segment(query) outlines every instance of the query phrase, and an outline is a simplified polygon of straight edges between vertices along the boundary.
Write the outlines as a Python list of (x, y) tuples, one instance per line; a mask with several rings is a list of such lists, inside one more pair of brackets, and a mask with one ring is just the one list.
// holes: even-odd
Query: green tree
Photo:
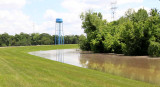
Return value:
[(54, 41), (52, 40), (52, 36), (46, 33), (43, 33), (39, 35), (39, 44), (42, 45), (49, 45), (53, 44)]
[(17, 33), (15, 36), (16, 43), (14, 44), (17, 46), (26, 46), (31, 45), (31, 38), (29, 34), (21, 33), (18, 35)]
[(8, 33), (5, 33), (0, 36), (1, 46), (10, 46), (10, 35), (9, 37)]
[(145, 27), (145, 28), (147, 32), (145, 34), (147, 38), (148, 36), (149, 41), (150, 45), (149, 43), (148, 52), (148, 54), (152, 56), (160, 56), (160, 14), (157, 9), (151, 9), (150, 16), (146, 22)]
[(88, 43), (86, 43), (87, 41), (86, 37), (84, 35), (80, 35), (79, 40), (79, 45), (82, 50), (89, 50), (88, 45)]
[(106, 24), (107, 24), (106, 20), (101, 19), (103, 18), (101, 13), (97, 13), (93, 12), (90, 10), (84, 14), (83, 12), (80, 17), (82, 21), (82, 29), (83, 27), (85, 34), (86, 32), (87, 38), (86, 42), (87, 46), (87, 50), (91, 50), (95, 52), (103, 52), (104, 50), (103, 44), (102, 42), (104, 39), (103, 35), (100, 33), (104, 33), (102, 31), (103, 28), (102, 27)]
[(80, 37), (80, 45), (81, 49), (90, 50), (96, 52), (106, 52), (123, 53), (126, 55), (144, 55), (159, 56), (160, 52), (160, 15), (157, 9), (151, 9), (151, 11), (149, 15), (145, 9), (139, 9), (136, 13), (133, 9), (129, 9), (125, 14), (126, 15), (122, 17), (116, 21), (109, 22), (109, 23), (102, 19), (103, 17), (100, 13), (92, 12), (93, 11), (88, 11), (84, 13), (82, 13), (80, 17), (82, 21), (82, 29), (83, 27), (85, 34), (86, 32), (86, 38), (83, 36)]
[(32, 40), (31, 38), (31, 44), (34, 45), (39, 45), (39, 41), (40, 35), (39, 33), (32, 33), (31, 36)]

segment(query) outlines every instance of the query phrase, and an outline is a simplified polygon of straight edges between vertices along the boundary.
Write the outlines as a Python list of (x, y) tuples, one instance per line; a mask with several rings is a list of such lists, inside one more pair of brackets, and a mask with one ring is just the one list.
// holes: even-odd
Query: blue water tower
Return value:
[(58, 44), (59, 45), (64, 44), (64, 38), (63, 25), (63, 19), (59, 18), (56, 18), (55, 31), (55, 45)]

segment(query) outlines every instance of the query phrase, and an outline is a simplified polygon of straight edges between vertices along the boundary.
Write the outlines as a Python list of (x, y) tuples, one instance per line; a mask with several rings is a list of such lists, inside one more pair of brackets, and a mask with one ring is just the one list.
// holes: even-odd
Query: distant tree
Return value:
[(64, 36), (64, 43), (67, 44), (78, 44), (78, 42), (79, 36), (77, 35), (68, 35)]
[(17, 33), (15, 36), (15, 41), (16, 39), (15, 45), (18, 46), (24, 46), (31, 45), (31, 38), (29, 34), (21, 33), (18, 35)]
[[(22, 46), (37, 45), (50, 45), (55, 44), (55, 40), (55, 35), (52, 35), (52, 36), (46, 33), (42, 33), (42, 34), (37, 33), (27, 34), (22, 32), (22, 33), (14, 35), (8, 35), (7, 33), (1, 34), (0, 35), (0, 46)], [(78, 44), (79, 36), (77, 35), (66, 35), (65, 37), (64, 35), (65, 43), (66, 44)], [(57, 37), (56, 41), (57, 39), (56, 43), (58, 40), (58, 36), (56, 36)]]
[(34, 45), (39, 45), (39, 41), (40, 35), (39, 33), (32, 33), (31, 36), (31, 44)]
[(46, 33), (43, 33), (39, 35), (39, 41), (40, 45), (49, 45), (53, 44), (52, 37), (52, 36)]
[(10, 35), (9, 37), (8, 33), (5, 33), (0, 36), (1, 41), (0, 39), (1, 43), (1, 46), (9, 46), (10, 44)]

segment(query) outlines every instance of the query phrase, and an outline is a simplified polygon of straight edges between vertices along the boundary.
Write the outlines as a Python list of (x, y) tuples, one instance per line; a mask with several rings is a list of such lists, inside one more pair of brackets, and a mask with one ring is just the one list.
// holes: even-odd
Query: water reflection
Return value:
[(70, 64), (81, 67), (93, 69), (109, 73), (126, 77), (132, 79), (139, 80), (160, 85), (160, 58), (150, 58), (146, 56), (127, 56), (112, 54), (94, 54), (91, 52), (84, 52), (74, 49), (68, 49), (66, 50), (58, 50), (44, 51), (30, 52), (30, 54), (43, 57), (49, 59), (65, 63)]
[(65, 63), (81, 67), (83, 66), (81, 65), (79, 60), (80, 56), (79, 50), (78, 52), (76, 49), (65, 49), (63, 50), (56, 50), (42, 51), (29, 52), (29, 54), (38, 56), (49, 59), (57, 61), (64, 63)]
[(139, 80), (151, 83), (159, 84), (160, 86), (160, 59), (152, 59), (146, 56), (124, 56), (120, 55), (104, 54), (81, 54), (80, 56), (80, 60), (82, 65), (87, 66), (87, 68), (93, 69), (109, 73), (113, 74), (118, 75), (132, 79)]
[(64, 50), (56, 50), (56, 61), (58, 61), (64, 63)]

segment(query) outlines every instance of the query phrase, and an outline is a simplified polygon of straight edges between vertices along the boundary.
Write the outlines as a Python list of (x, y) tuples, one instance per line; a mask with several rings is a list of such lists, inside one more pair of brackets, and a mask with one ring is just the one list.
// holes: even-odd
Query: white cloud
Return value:
[[(56, 18), (62, 18), (64, 22), (64, 29), (65, 35), (72, 34), (82, 34), (83, 32), (83, 30), (81, 30), (81, 21), (79, 17), (79, 14), (75, 13), (76, 12), (70, 13), (71, 12), (67, 13), (68, 12), (64, 13), (59, 13), (53, 10), (49, 9), (48, 9), (44, 15), (44, 17), (48, 22), (45, 22), (49, 24), (46, 26), (53, 26), (49, 28), (55, 29), (55, 22)], [(50, 22), (48, 21), (52, 22), (53, 23), (48, 23)], [(53, 33), (54, 35), (54, 31), (52, 31)], [(44, 24), (41, 25), (44, 26)]]
[[(63, 18), (64, 22), (64, 30), (65, 34), (81, 34), (83, 33), (83, 29), (81, 29), (81, 21), (79, 15), (80, 17), (81, 12), (85, 12), (85, 11), (90, 9), (94, 9), (94, 11), (98, 11), (102, 13), (105, 19), (108, 19), (106, 20), (111, 21), (111, 9), (110, 11), (111, 6), (110, 3), (114, 1), (112, 0), (113, 1), (109, 0), (100, 0), (102, 1), (96, 0), (65, 0), (61, 3), (62, 7), (63, 7), (68, 11), (64, 12), (57, 12), (51, 9), (48, 9), (44, 15), (44, 17), (46, 20), (47, 21), (56, 20), (56, 18)], [(141, 3), (144, 1), (142, 0), (117, 0), (117, 3), (118, 5), (122, 5), (130, 3)], [(127, 8), (126, 6), (126, 9), (121, 9), (117, 10), (118, 15), (117, 13), (116, 18), (117, 19), (122, 16), (123, 16), (125, 12), (129, 7)]]
[[(45, 13), (44, 14), (44, 22), (41, 24), (34, 24), (35, 27), (33, 31), (33, 23), (30, 18), (30, 17), (23, 13), (22, 10), (23, 10), (22, 8), (27, 4), (25, 3), (29, 1), (27, 0), (0, 0), (0, 33), (2, 33), (6, 32), (10, 34), (21, 33), (19, 32), (32, 33), (32, 32), (45, 33), (54, 34), (55, 24), (56, 17), (57, 18), (62, 18), (64, 21), (64, 29), (65, 35), (72, 34), (81, 34), (83, 33), (83, 29), (81, 29), (81, 21), (79, 15), (80, 17), (81, 12), (85, 12), (87, 10), (92, 9), (95, 11), (100, 12), (103, 14), (104, 18), (108, 20), (109, 22), (111, 19), (111, 9), (110, 11), (111, 6), (110, 3), (114, 1), (112, 0), (63, 0), (61, 4), (62, 8), (66, 11), (62, 12), (58, 12), (55, 10), (51, 9), (47, 9)], [(125, 9), (119, 9), (117, 10), (116, 19), (123, 15), (124, 15), (125, 11), (131, 7), (127, 7), (128, 4), (135, 3), (141, 3), (144, 1), (142, 0), (117, 0), (117, 6), (126, 6)], [(135, 8), (138, 9), (138, 7)]]
[(26, 3), (26, 1), (24, 0), (0, 0), (0, 9), (14, 9), (12, 8), (17, 9), (21, 9)]
[(13, 10), (15, 11), (0, 10), (0, 21), (1, 19), (0, 26), (0, 33), (2, 33), (6, 32), (10, 34), (12, 34), (16, 33), (25, 32), (29, 33), (31, 31), (28, 29), (32, 27), (31, 22), (29, 19), (29, 17), (25, 15), (20, 11), (17, 11)]
[(142, 3), (144, 1), (142, 0), (117, 0), (117, 4), (120, 5), (132, 3)]
[(25, 15), (22, 11), (23, 6), (27, 3), (26, 2), (25, 0), (0, 0), (0, 33), (2, 33), (6, 32), (10, 34), (20, 33), (21, 32), (29, 33), (33, 32), (30, 30), (34, 27), (31, 26), (33, 26), (33, 22), (31, 21), (29, 16)]
[(49, 9), (46, 12), (44, 16), (45, 19), (49, 21), (52, 20), (56, 20), (56, 18), (62, 18), (64, 22), (64, 29), (65, 35), (72, 34), (77, 34), (79, 35), (83, 33), (83, 29), (81, 27), (81, 23), (80, 14), (85, 11), (91, 9), (101, 9), (102, 3), (101, 5), (97, 5), (100, 4), (96, 2), (99, 0), (64, 0), (61, 5), (68, 11), (66, 12), (57, 12), (53, 10)]
[(90, 9), (94, 9), (94, 10), (103, 8), (104, 3), (100, 3), (104, 1), (102, 0), (101, 2), (97, 0), (64, 0), (61, 5), (69, 11), (71, 12), (80, 13), (83, 11), (89, 10)]

